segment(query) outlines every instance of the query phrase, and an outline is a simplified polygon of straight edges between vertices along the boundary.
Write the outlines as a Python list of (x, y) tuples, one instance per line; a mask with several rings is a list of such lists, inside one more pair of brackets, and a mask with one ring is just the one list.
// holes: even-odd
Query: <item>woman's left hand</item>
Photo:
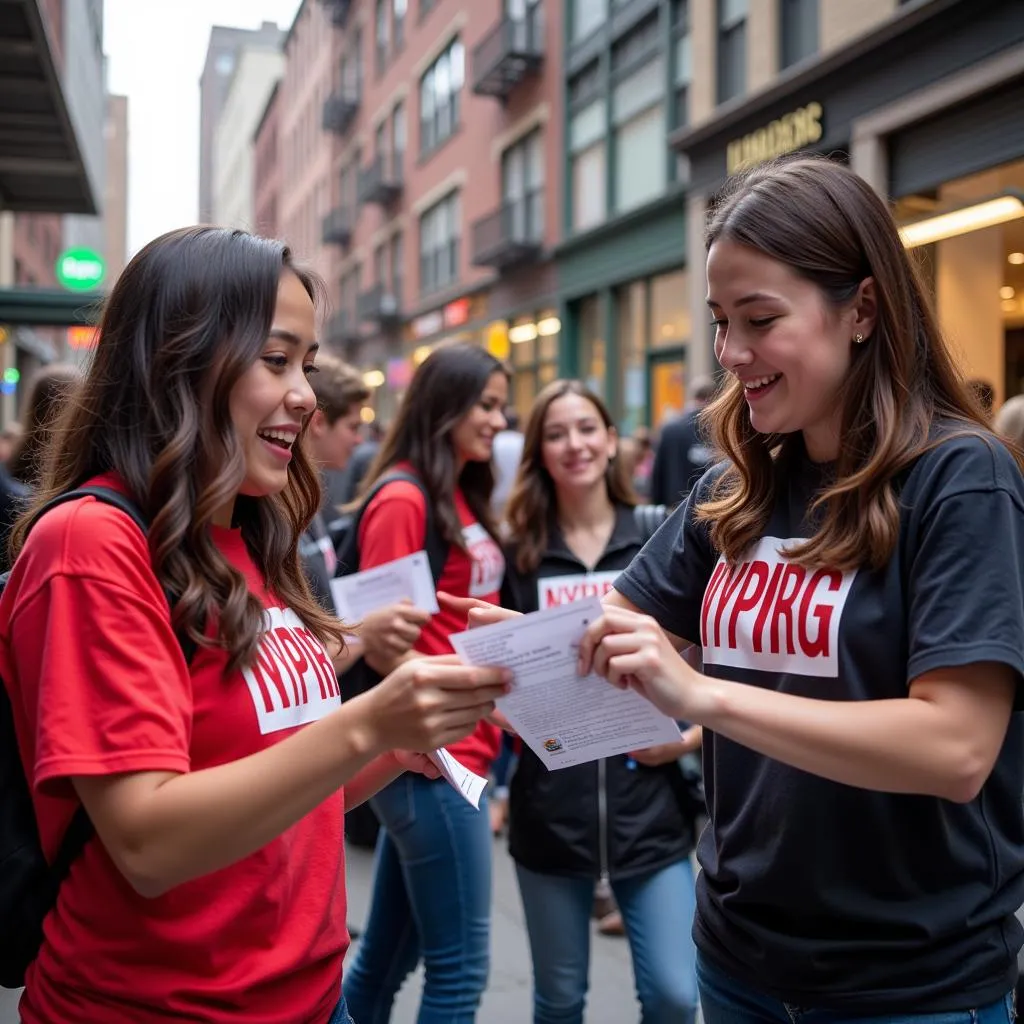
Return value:
[(439, 778), (441, 773), (437, 766), (432, 762), (427, 754), (401, 750), (393, 750), (391, 755), (403, 771), (411, 771), (422, 775), (431, 780)]
[(703, 677), (684, 662), (654, 619), (631, 610), (606, 606), (603, 615), (588, 627), (579, 645), (578, 670), (582, 676), (593, 671), (620, 689), (633, 688), (668, 716), (693, 722), (701, 721)]

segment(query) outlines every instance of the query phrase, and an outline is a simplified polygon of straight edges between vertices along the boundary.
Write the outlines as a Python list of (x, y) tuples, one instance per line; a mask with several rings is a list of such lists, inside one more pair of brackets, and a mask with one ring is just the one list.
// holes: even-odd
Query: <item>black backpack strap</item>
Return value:
[(374, 497), (389, 484), (396, 482), (407, 482), (417, 487), (423, 495), (426, 509), (426, 524), (424, 548), (427, 554), (435, 586), (441, 578), (448, 556), (450, 546), (437, 529), (433, 502), (422, 480), (414, 474), (403, 470), (395, 470), (386, 473), (375, 482), (363, 500), (351, 527), (352, 544), (358, 549), (358, 532), (362, 517)]
[(636, 505), (633, 510), (635, 523), (639, 531), (642, 544), (646, 544), (669, 515), (666, 505)]
[(91, 496), (97, 500), (120, 509), (133, 520), (143, 533), (148, 532), (148, 523), (144, 515), (134, 501), (114, 489), (100, 486), (85, 486), (58, 495), (38, 509), (29, 525), (29, 531), (37, 523), (40, 518), (52, 509), (67, 502)]

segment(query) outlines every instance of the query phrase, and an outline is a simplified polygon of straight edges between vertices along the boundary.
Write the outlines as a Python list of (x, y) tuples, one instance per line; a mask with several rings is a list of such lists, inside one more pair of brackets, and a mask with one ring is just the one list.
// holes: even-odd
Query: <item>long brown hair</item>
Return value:
[[(853, 346), (852, 362), (843, 385), (840, 448), (833, 482), (815, 499), (814, 510), (820, 514), (820, 525), (814, 536), (787, 552), (798, 563), (842, 569), (885, 566), (894, 551), (900, 523), (896, 476), (936, 441), (928, 436), (939, 417), (991, 438), (984, 416), (944, 342), (920, 276), (904, 247), (887, 205), (861, 177), (839, 163), (822, 158), (799, 158), (770, 163), (728, 181), (712, 205), (705, 237), (707, 248), (723, 238), (765, 254), (817, 286), (833, 309), (850, 304), (865, 278), (874, 278), (878, 307), (875, 328), (863, 344)], [(709, 524), (712, 542), (733, 563), (764, 531), (780, 485), (779, 460), (795, 451), (799, 437), (757, 433), (752, 427), (741, 383), (733, 378), (704, 413), (717, 446), (729, 462), (711, 494), (697, 509), (698, 519)]]
[(51, 437), (55, 424), (72, 399), (73, 389), (81, 378), (80, 371), (73, 365), (58, 363), (42, 367), (32, 377), (22, 416), (23, 433), (15, 445), (7, 467), (11, 476), (25, 484), (34, 486), (43, 475), (46, 461), (52, 452)]
[[(577, 395), (593, 405), (608, 430), (615, 431), (614, 422), (604, 402), (579, 380), (556, 380), (547, 385), (536, 397), (531, 408), (524, 436), (523, 450), (517, 476), (506, 507), (506, 517), (509, 529), (509, 539), (516, 552), (516, 566), (521, 573), (528, 574), (536, 570), (548, 547), (550, 522), (557, 511), (557, 496), (554, 483), (543, 462), (543, 433), (548, 410), (553, 402), (567, 395)], [(623, 459), (617, 458), (610, 461), (605, 479), (609, 499), (616, 505), (635, 506), (638, 502)]]
[(456, 480), (456, 455), (451, 438), (453, 430), (479, 400), (490, 378), (496, 373), (511, 376), (505, 364), (485, 350), (473, 344), (454, 343), (439, 346), (417, 368), (394, 421), (360, 489), (360, 495), (365, 496), (377, 480), (398, 463), (409, 463), (423, 484), (433, 507), (439, 531), (448, 543), (465, 550), (462, 529), (454, 503), (456, 485), (460, 488), (474, 517), (492, 537), (498, 537), (490, 505), (495, 479), (491, 462), (468, 461)]
[(55, 444), (35, 502), (16, 525), (12, 550), (20, 549), (33, 516), (45, 502), (101, 473), (116, 471), (150, 522), (148, 540), (154, 571), (161, 585), (176, 596), (174, 625), (202, 645), (209, 621), (217, 622), (217, 644), (228, 651), (230, 667), (252, 663), (263, 627), (263, 607), (242, 576), (217, 549), (210, 530), (217, 512), (234, 498), (234, 519), (268, 587), (303, 619), (321, 640), (342, 643), (342, 625), (322, 611), (309, 592), (297, 555), (298, 540), (320, 506), (320, 480), (301, 444), (295, 444), (285, 491), (273, 497), (235, 496), (247, 473), (244, 452), (231, 420), (228, 401), (234, 385), (260, 356), (272, 324), (280, 276), (287, 270), (295, 273), (312, 299), (321, 294), (318, 279), (295, 266), (285, 245), (235, 230), (196, 226), (167, 233), (141, 249), (121, 274), (106, 303), (93, 360), (55, 434)]

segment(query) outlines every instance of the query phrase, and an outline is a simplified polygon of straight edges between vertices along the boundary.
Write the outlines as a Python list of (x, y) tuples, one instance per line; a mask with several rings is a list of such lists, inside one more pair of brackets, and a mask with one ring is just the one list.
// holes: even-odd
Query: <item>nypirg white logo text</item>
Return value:
[(731, 570), (723, 557), (719, 560), (706, 589), (702, 606), (701, 639), (704, 663), (775, 672), (783, 672), (833, 678), (838, 676), (838, 639), (841, 618), (856, 572), (806, 568), (793, 564), (781, 553), (800, 541), (766, 537), (759, 541), (748, 556)]
[(250, 690), (261, 734), (292, 728), (318, 720), (342, 705), (336, 675), (326, 649), (292, 609), (272, 608), (264, 612), (264, 628), (255, 662), (241, 671)]

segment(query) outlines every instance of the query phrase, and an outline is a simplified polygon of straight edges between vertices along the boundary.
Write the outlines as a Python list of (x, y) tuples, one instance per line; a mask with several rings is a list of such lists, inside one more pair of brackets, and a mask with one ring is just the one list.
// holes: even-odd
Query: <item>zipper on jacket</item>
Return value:
[(608, 820), (607, 773), (607, 760), (603, 758), (598, 760), (598, 817), (599, 861), (600, 878), (603, 883), (608, 883), (609, 879)]

